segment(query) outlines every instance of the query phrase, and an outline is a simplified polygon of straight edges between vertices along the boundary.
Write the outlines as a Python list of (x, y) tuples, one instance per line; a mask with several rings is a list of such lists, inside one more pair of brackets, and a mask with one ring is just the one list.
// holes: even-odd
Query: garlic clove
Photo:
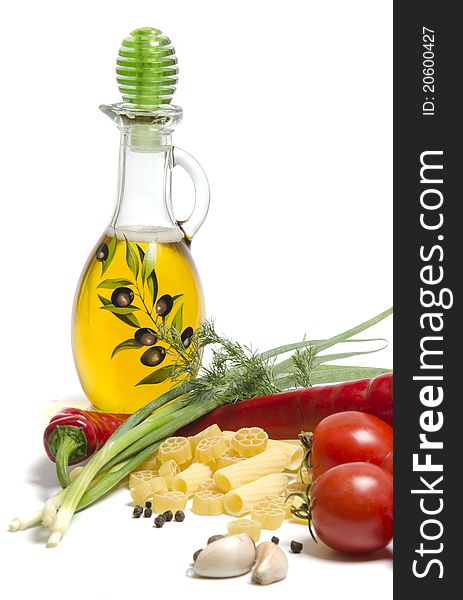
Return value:
[(262, 585), (266, 585), (283, 579), (287, 576), (288, 570), (288, 561), (285, 552), (277, 545), (272, 542), (263, 542), (257, 547), (256, 554), (256, 564), (252, 576), (252, 582)]
[(204, 577), (215, 578), (223, 578), (241, 575), (250, 571), (255, 561), (256, 551), (255, 545), (251, 538), (246, 534), (239, 534), (219, 539), (207, 545), (197, 557), (193, 567), (194, 574)]

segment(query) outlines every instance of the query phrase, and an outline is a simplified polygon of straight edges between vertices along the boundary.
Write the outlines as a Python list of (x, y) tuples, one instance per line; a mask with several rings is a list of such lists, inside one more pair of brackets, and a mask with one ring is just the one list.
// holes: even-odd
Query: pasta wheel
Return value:
[(229, 535), (233, 535), (243, 533), (245, 533), (249, 535), (253, 541), (257, 543), (260, 537), (261, 529), (262, 527), (260, 522), (253, 520), (242, 518), (229, 522), (227, 526)]
[(211, 478), (203, 480), (199, 486), (199, 490), (219, 491), (215, 484), (214, 480)]
[(226, 440), (221, 436), (213, 436), (201, 439), (197, 444), (195, 450), (195, 459), (206, 464), (216, 460), (227, 452), (228, 449)]
[(292, 515), (291, 510), (292, 502), (292, 498), (287, 499), (282, 496), (272, 494), (268, 494), (263, 496), (261, 502), (268, 502), (276, 505), (282, 508), (285, 512), (285, 519), (289, 519)]
[(152, 508), (154, 512), (161, 514), (169, 510), (175, 513), (178, 510), (185, 510), (188, 498), (185, 494), (179, 491), (159, 491), (153, 495), (152, 502)]
[(198, 491), (202, 481), (211, 477), (212, 473), (211, 469), (208, 466), (201, 463), (193, 463), (186, 469), (180, 473), (174, 478), (172, 486), (174, 490), (183, 492), (189, 497)]
[(180, 472), (180, 468), (176, 462), (171, 459), (161, 464), (159, 471), (159, 475), (165, 479), (168, 489), (172, 489), (173, 480)]
[(283, 472), (287, 465), (287, 457), (280, 449), (272, 448), (265, 451), (257, 455), (240, 462), (221, 468), (215, 472), (213, 477), (216, 484), (220, 490), (225, 492), (248, 483), (268, 474)]
[(299, 443), (294, 444), (292, 443), (279, 440), (269, 440), (267, 448), (277, 448), (284, 452), (287, 457), (288, 462), (287, 469), (294, 471), (299, 469), (304, 457), (304, 450), (301, 444)]
[(150, 456), (141, 464), (138, 466), (138, 470), (151, 470), (156, 471), (158, 470), (160, 466), (160, 462), (157, 453), (157, 451)]
[(264, 529), (274, 530), (279, 528), (282, 524), (286, 516), (285, 509), (278, 504), (268, 501), (261, 501), (254, 506), (251, 511), (251, 518), (259, 522)]
[(167, 462), (169, 460), (174, 460), (179, 465), (188, 462), (192, 457), (191, 445), (188, 439), (184, 437), (172, 437), (165, 440), (159, 447), (158, 452), (158, 456), (161, 463)]
[[(136, 505), (143, 505), (147, 500), (152, 498), (153, 494), (161, 490), (163, 491), (167, 491), (167, 485), (164, 478), (155, 475), (153, 476), (147, 476), (146, 478), (134, 481), (134, 486), (131, 490), (131, 495), (133, 500)], [(145, 471), (144, 473), (155, 473)]]
[(283, 474), (270, 474), (226, 493), (224, 497), (224, 508), (227, 513), (233, 516), (240, 516), (250, 511), (252, 507), (262, 499), (265, 495), (270, 494), (278, 495), (285, 491), (287, 483), (287, 477)]
[(192, 504), (192, 511), (199, 515), (211, 515), (215, 516), (223, 513), (223, 499), (224, 495), (222, 493), (211, 490), (200, 490), (194, 494)]
[(199, 442), (200, 441), (209, 437), (222, 436), (222, 432), (220, 428), (217, 424), (213, 424), (208, 427), (194, 436), (189, 438), (194, 451)]
[(152, 478), (158, 476), (158, 472), (151, 470), (138, 470), (130, 474), (129, 481), (129, 489), (132, 490), (143, 481), (147, 481)]
[(262, 452), (266, 449), (268, 441), (268, 435), (264, 430), (258, 427), (253, 427), (249, 428), (241, 428), (236, 432), (231, 441), (232, 448), (241, 455), (247, 458), (254, 456)]

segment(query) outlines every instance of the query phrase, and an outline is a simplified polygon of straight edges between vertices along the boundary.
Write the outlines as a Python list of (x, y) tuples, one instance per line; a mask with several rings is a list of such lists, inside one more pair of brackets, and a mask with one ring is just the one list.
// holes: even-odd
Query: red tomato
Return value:
[(314, 479), (329, 469), (337, 465), (352, 462), (367, 462), (380, 465), (393, 446), (393, 430), (391, 426), (378, 418), (362, 412), (352, 411), (347, 411), (328, 416), (320, 422), (313, 432), (311, 462), (312, 466)]
[(380, 466), (387, 471), (393, 475), (393, 451), (391, 451), (384, 459), (381, 464)]
[(392, 540), (393, 514), (393, 477), (379, 466), (363, 462), (341, 464), (327, 471), (316, 480), (311, 491), (311, 509), (313, 526), (320, 540), (333, 549), (343, 553), (358, 554), (372, 552), (386, 546)]

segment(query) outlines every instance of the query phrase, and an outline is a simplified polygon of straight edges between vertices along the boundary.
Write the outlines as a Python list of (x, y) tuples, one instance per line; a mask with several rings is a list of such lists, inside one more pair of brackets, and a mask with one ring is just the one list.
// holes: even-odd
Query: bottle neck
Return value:
[(171, 177), (173, 165), (173, 154), (170, 135), (165, 135), (162, 140), (158, 139), (154, 145), (150, 147), (146, 140), (138, 137), (132, 132), (121, 131), (121, 138), (116, 209), (110, 225), (122, 233), (126, 232), (143, 235), (158, 231), (168, 237), (182, 238), (182, 234), (173, 214), (171, 195)]
[(114, 228), (119, 238), (125, 235), (129, 240), (150, 241), (154, 239), (161, 241), (178, 241), (183, 238), (183, 233), (174, 217), (171, 196), (171, 179), (174, 155), (171, 136), (174, 126), (181, 116), (181, 109), (174, 107), (161, 111), (135, 111), (126, 109), (123, 105), (104, 105), (100, 108), (118, 125), (121, 132), (116, 209), (110, 223), (110, 229)]

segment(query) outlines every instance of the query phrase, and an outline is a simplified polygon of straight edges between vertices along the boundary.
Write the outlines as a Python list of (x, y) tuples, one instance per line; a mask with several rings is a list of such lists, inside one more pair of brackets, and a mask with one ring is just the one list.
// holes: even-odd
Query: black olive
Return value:
[(108, 247), (106, 243), (103, 243), (98, 246), (95, 255), (97, 261), (102, 262), (106, 260), (109, 252)]
[(171, 311), (173, 304), (173, 297), (167, 294), (158, 299), (155, 309), (158, 316), (166, 316)]
[(185, 348), (188, 348), (191, 343), (191, 339), (193, 334), (193, 330), (192, 327), (187, 327), (182, 333), (181, 335), (181, 339), (183, 344)]
[(159, 365), (164, 359), (166, 355), (165, 349), (160, 346), (153, 346), (144, 352), (140, 358), (141, 363), (146, 366), (153, 367)]
[(148, 328), (141, 328), (136, 331), (134, 337), (136, 341), (145, 346), (153, 346), (157, 341), (157, 337), (152, 329)]
[(114, 306), (122, 308), (127, 307), (133, 302), (134, 298), (134, 292), (130, 288), (124, 287), (120, 287), (115, 289), (111, 296), (111, 300)]

